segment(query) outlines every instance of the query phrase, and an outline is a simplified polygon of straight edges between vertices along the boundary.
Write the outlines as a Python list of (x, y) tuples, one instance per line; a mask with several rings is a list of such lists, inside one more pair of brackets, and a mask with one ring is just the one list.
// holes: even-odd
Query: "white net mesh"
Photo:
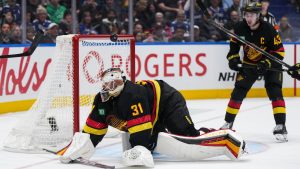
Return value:
[[(72, 38), (76, 35), (66, 35), (57, 37), (55, 52), (48, 74), (40, 90), (38, 98), (32, 107), (11, 131), (5, 140), (3, 146), (5, 150), (16, 152), (36, 153), (43, 152), (43, 148), (54, 151), (57, 151), (69, 144), (72, 139), (74, 131), (73, 127), (75, 123), (82, 127), (90, 111), (94, 96), (99, 92), (99, 77), (104, 70), (111, 67), (120, 67), (129, 74), (130, 70), (130, 40), (127, 38), (120, 38), (120, 40), (112, 43), (108, 37), (90, 37), (86, 36), (82, 37), (78, 35), (79, 41), (77, 42)], [(73, 92), (73, 81), (74, 76), (78, 76), (79, 80), (79, 93), (80, 121), (74, 121), (74, 110), (73, 103), (74, 99)], [(73, 76), (73, 57), (79, 57), (79, 74)], [(78, 50), (73, 50), (73, 43), (78, 43)]]

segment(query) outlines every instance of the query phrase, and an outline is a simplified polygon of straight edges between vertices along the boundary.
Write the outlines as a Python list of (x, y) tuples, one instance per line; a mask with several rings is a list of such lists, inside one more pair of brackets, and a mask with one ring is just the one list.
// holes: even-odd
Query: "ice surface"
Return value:
[[(155, 168), (172, 169), (250, 169), (295, 169), (300, 168), (299, 151), (300, 153), (300, 134), (299, 130), (300, 126), (300, 98), (286, 98), (287, 119), (288, 143), (277, 143), (272, 135), (272, 131), (275, 124), (270, 101), (266, 98), (254, 99), (248, 99), (244, 100), (241, 110), (237, 117), (233, 128), (246, 140), (249, 154), (245, 155), (239, 161), (230, 161), (224, 157), (220, 157), (201, 161), (193, 162), (178, 160), (158, 154), (154, 154), (155, 164)], [(0, 149), (0, 169), (51, 169), (55, 168), (64, 169), (81, 169), (94, 168), (96, 167), (85, 166), (78, 164), (61, 164), (56, 156), (51, 154), (32, 154), (12, 153)], [(197, 128), (204, 126), (206, 127), (219, 128), (224, 122), (224, 117), (228, 99), (214, 99), (212, 100), (196, 100), (187, 102), (193, 120)], [(121, 138), (104, 138), (104, 140), (99, 144), (95, 153), (91, 160), (110, 165), (114, 165), (118, 168), (132, 168), (136, 169), (140, 167), (126, 167), (121, 164)], [(24, 113), (10, 113), (8, 114), (0, 115), (0, 145), (2, 146), (3, 139), (6, 137), (9, 131), (14, 125), (19, 117)]]

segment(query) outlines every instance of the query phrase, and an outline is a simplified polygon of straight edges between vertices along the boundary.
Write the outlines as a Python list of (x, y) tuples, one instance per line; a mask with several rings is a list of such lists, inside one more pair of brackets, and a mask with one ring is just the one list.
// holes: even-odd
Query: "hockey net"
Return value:
[(72, 139), (74, 133), (81, 130), (87, 117), (91, 110), (91, 106), (95, 95), (99, 92), (101, 73), (106, 69), (112, 67), (118, 67), (122, 69), (125, 75), (133, 81), (135, 80), (133, 75), (134, 71), (135, 42), (133, 37), (129, 35), (119, 35), (117, 41), (110, 41), (110, 35), (65, 35), (57, 37), (55, 51), (55, 57), (52, 58), (52, 64), (48, 71), (47, 77), (43, 83), (36, 101), (30, 109), (24, 115), (10, 132), (4, 142), (3, 149), (14, 152), (37, 153), (45, 152), (42, 149), (57, 151), (68, 145)]

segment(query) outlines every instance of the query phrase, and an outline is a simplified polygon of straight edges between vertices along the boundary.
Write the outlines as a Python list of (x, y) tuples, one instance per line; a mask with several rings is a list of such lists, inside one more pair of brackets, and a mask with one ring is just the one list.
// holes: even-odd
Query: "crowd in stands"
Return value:
[[(30, 43), (33, 39), (35, 32), (40, 29), (47, 32), (48, 37), (43, 40), (43, 43), (55, 43), (56, 36), (68, 34), (72, 33), (72, 22), (77, 19), (78, 21), (77, 33), (84, 34), (110, 34), (114, 33), (121, 34), (128, 34), (128, 6), (129, 0), (77, 0), (77, 18), (72, 17), (71, 10), (71, 0), (27, 0), (26, 22), (27, 26), (26, 43)], [(186, 42), (190, 41), (190, 0), (134, 0), (134, 24), (133, 33), (137, 42)], [(21, 0), (5, 0), (0, 5), (1, 21), (0, 40), (0, 44), (10, 44), (15, 43), (17, 44), (22, 42), (21, 33)], [(228, 29), (232, 31), (235, 24), (242, 19), (242, 13), (241, 9), (245, 0), (203, 0), (204, 4), (208, 7), (208, 11), (216, 22)], [(202, 13), (199, 7), (195, 3), (194, 28), (194, 41), (198, 42), (203, 41), (224, 41), (228, 40), (228, 36), (211, 25), (208, 20)], [(278, 30), (284, 41), (290, 42), (297, 41), (293, 35), (293, 29), (285, 15), (278, 19), (278, 25), (275, 19), (269, 22), (278, 28)], [(291, 0), (291, 2), (299, 10), (300, 0)], [(269, 18), (268, 8), (269, 0), (260, 0), (268, 4), (265, 10)]]

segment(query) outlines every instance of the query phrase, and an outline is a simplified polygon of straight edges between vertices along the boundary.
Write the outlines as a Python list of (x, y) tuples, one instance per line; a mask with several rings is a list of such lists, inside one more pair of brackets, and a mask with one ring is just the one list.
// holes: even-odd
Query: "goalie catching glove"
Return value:
[(154, 167), (154, 163), (152, 154), (151, 153), (148, 149), (143, 146), (136, 145), (134, 148), (124, 151), (122, 156), (124, 165), (129, 166), (139, 166)]
[(73, 162), (71, 161), (79, 158), (88, 159), (94, 154), (95, 148), (93, 144), (90, 139), (90, 135), (86, 133), (83, 133), (77, 132), (73, 137), (72, 141), (70, 145), (65, 152), (60, 158), (60, 161), (63, 163), (68, 163)]

